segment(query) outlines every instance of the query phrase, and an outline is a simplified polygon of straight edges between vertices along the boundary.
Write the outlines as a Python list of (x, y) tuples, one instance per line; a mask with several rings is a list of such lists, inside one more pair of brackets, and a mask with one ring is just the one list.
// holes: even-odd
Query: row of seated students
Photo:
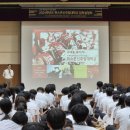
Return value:
[(119, 126), (119, 130), (130, 130), (128, 124), (130, 116), (130, 107), (129, 87), (126, 92), (119, 85), (118, 90), (114, 91), (114, 86), (111, 84), (104, 84), (100, 80), (97, 84), (97, 88), (94, 92), (92, 101), (87, 99), (87, 93), (81, 89), (81, 83), (74, 84), (69, 87), (62, 88), (62, 96), (59, 101), (56, 92), (56, 88), (54, 84), (48, 84), (45, 88), (41, 87), (37, 88), (37, 90), (33, 89), (29, 91), (24, 91), (24, 84), (21, 84), (13, 89), (14, 88), (8, 89), (0, 85), (0, 130), (58, 130), (96, 130), (95, 126), (104, 126), (102, 127), (110, 130), (115, 129)]
[(38, 87), (37, 90), (33, 89), (29, 91), (25, 91), (24, 88), (23, 84), (14, 88), (9, 89), (2, 86), (0, 86), (0, 130), (36, 130), (76, 130), (83, 129), (81, 130), (87, 129), (92, 130), (96, 130), (96, 128), (92, 127), (91, 121), (87, 120), (87, 116), (88, 117), (93, 115), (93, 110), (90, 104), (86, 99), (87, 99), (87, 93), (81, 90), (80, 89), (81, 84), (77, 83), (79, 84), (74, 84), (69, 87), (66, 87), (62, 89), (62, 91), (63, 95), (60, 100), (58, 100), (56, 92), (56, 88), (54, 84), (47, 84), (45, 88), (41, 87)]
[(109, 130), (130, 130), (130, 87), (129, 87), (126, 89), (122, 87), (122, 86), (118, 84), (115, 86), (112, 84), (102, 84), (104, 83), (100, 81), (98, 82), (97, 83), (97, 90), (94, 91), (93, 96), (94, 104), (93, 108), (94, 112), (94, 116), (95, 116), (98, 122), (104, 129)]

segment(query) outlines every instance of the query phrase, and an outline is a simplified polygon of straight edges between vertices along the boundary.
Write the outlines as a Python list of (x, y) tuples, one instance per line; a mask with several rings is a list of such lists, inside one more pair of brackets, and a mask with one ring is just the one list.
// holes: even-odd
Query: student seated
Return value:
[(47, 122), (48, 126), (50, 129), (51, 130), (62, 130), (63, 126), (64, 128), (66, 116), (64, 112), (60, 109), (56, 108), (52, 108), (52, 109), (48, 111), (47, 116)]
[(87, 125), (86, 120), (88, 116), (89, 112), (88, 108), (84, 105), (82, 104), (76, 104), (78, 105), (74, 105), (71, 110), (71, 115), (72, 113), (73, 118), (75, 121), (76, 123), (72, 126), (74, 126), (74, 130), (97, 130), (95, 128), (88, 126)]
[(23, 126), (22, 130), (45, 130), (43, 126), (39, 123), (35, 122), (31, 123), (29, 123), (24, 126)]

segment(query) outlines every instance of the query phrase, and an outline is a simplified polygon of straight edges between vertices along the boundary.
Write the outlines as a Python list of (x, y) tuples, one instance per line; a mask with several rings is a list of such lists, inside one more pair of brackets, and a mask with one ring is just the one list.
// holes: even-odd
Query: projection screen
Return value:
[(48, 84), (52, 84), (52, 83), (56, 85), (57, 92), (59, 93), (63, 87), (67, 87), (73, 84), (81, 83), (82, 90), (85, 90), (88, 94), (92, 94), (96, 87), (96, 82), (100, 80), (106, 83), (110, 82), (109, 81), (109, 22), (104, 22), (98, 21), (100, 22), (72, 21), (42, 21), (38, 22), (34, 21), (29, 21), (27, 22), (22, 22), (21, 25), (21, 80), (25, 85), (26, 89), (28, 90), (32, 88), (36, 89), (38, 87), (44, 87)]

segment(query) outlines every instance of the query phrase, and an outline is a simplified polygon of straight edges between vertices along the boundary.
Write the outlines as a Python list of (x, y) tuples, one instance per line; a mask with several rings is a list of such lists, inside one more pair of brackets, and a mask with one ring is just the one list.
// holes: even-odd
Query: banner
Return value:
[(103, 14), (102, 16), (102, 9), (100, 8), (87, 8), (75, 7), (67, 8), (69, 7), (63, 8), (51, 8), (45, 7), (47, 8), (29, 8), (29, 18), (102, 18)]

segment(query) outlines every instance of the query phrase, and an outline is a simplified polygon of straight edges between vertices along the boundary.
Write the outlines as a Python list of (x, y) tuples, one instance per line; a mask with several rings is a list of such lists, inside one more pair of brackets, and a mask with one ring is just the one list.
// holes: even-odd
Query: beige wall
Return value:
[(4, 21), (0, 22), (0, 64), (20, 64), (20, 22), (8, 21)]
[[(0, 22), (0, 64), (20, 64), (20, 22), (11, 21), (4, 21)], [(110, 63), (113, 64), (130, 64), (130, 22), (110, 22)]]
[(111, 42), (110, 47), (111, 45), (110, 50), (110, 60), (111, 64), (130, 64), (130, 22), (110, 22), (110, 44)]

